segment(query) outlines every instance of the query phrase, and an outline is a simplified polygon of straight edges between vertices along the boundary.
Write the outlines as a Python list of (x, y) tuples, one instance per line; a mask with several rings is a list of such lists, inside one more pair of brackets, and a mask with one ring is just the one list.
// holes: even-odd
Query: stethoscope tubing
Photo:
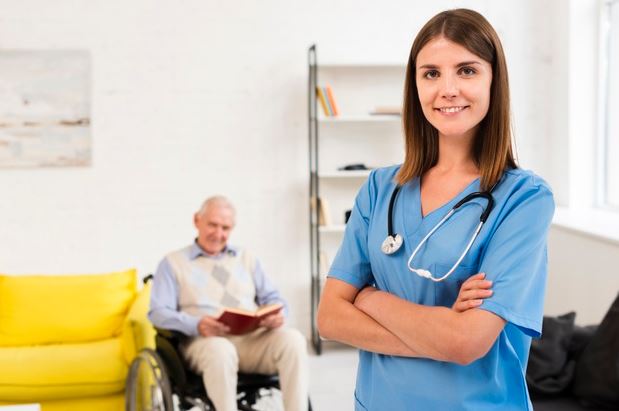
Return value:
[[(422, 277), (429, 279), (435, 282), (443, 281), (451, 275), (459, 265), (469, 251), (487, 219), (494, 206), (494, 199), (491, 193), (496, 184), (488, 191), (471, 193), (466, 196), (455, 204), (452, 208), (430, 231), (417, 246), (409, 258), (407, 264), (408, 269)], [(421, 248), (427, 241), (432, 234), (439, 228), (463, 205), (476, 198), (481, 198), (487, 199), (487, 204), (480, 216), (480, 221), (463, 252), (455, 263), (447, 273), (440, 277), (436, 278), (428, 270), (412, 268), (411, 263)], [(397, 236), (400, 243), (393, 247), (387, 247), (388, 251), (385, 248), (385, 242), (381, 248), (388, 255), (393, 254), (399, 249), (402, 244), (401, 236), (393, 231), (393, 217), (396, 198), (402, 186), (396, 185), (390, 199), (388, 210), (388, 235), (385, 241), (386, 243), (390, 239), (395, 240)]]

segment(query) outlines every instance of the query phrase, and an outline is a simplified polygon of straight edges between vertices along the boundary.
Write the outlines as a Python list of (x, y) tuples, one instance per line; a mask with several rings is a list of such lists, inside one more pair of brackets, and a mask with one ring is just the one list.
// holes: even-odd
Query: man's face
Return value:
[(230, 233), (234, 227), (234, 211), (228, 207), (216, 204), (210, 204), (202, 214), (198, 213), (194, 214), (194, 223), (198, 231), (198, 243), (204, 251), (211, 255), (215, 255), (221, 252), (225, 248)]

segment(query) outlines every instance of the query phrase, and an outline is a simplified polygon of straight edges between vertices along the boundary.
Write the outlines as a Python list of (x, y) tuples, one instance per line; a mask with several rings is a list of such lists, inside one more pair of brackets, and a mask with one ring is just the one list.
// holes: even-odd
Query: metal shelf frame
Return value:
[(309, 173), (310, 182), (309, 187), (309, 221), (310, 243), (311, 309), (311, 340), (315, 353), (320, 355), (322, 351), (322, 341), (318, 333), (317, 320), (317, 312), (321, 288), (320, 268), (319, 259), (320, 244), (318, 199), (319, 195), (318, 157), (319, 153), (318, 148), (319, 141), (318, 136), (319, 131), (316, 89), (318, 82), (318, 69), (316, 45), (314, 44), (308, 48), (308, 105)]

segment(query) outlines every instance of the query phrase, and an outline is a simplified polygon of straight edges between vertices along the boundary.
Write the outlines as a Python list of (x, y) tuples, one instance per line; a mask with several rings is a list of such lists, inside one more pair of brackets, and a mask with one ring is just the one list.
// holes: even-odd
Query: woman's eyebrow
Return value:
[[(482, 63), (478, 61), (465, 61), (459, 63), (455, 65), (455, 67), (459, 67), (473, 65), (479, 65)], [(434, 64), (423, 64), (425, 65), (421, 65), (418, 69), (437, 69), (440, 67)]]
[(425, 64), (421, 66), (420, 65), (419, 69), (437, 69), (438, 67), (438, 66), (431, 64)]
[(462, 62), (456, 65), (456, 67), (459, 67), (471, 65), (481, 65), (481, 62), (477, 61), (464, 61), (466, 62)]

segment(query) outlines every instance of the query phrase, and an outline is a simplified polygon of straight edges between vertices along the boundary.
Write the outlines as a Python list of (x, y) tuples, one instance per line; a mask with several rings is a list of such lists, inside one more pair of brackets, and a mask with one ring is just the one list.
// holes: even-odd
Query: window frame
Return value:
[[(598, 83), (599, 96), (597, 152), (596, 189), (596, 207), (619, 213), (619, 204), (611, 204), (609, 197), (610, 184), (609, 180), (609, 160), (608, 149), (610, 142), (609, 128), (610, 108), (610, 94), (611, 52), (611, 38), (613, 30), (619, 31), (619, 0), (601, 0), (600, 13), (599, 57), (599, 79)], [(616, 18), (615, 27), (613, 27), (612, 15), (613, 7)], [(619, 55), (614, 59), (619, 62)], [(615, 53), (619, 53), (618, 49)]]

